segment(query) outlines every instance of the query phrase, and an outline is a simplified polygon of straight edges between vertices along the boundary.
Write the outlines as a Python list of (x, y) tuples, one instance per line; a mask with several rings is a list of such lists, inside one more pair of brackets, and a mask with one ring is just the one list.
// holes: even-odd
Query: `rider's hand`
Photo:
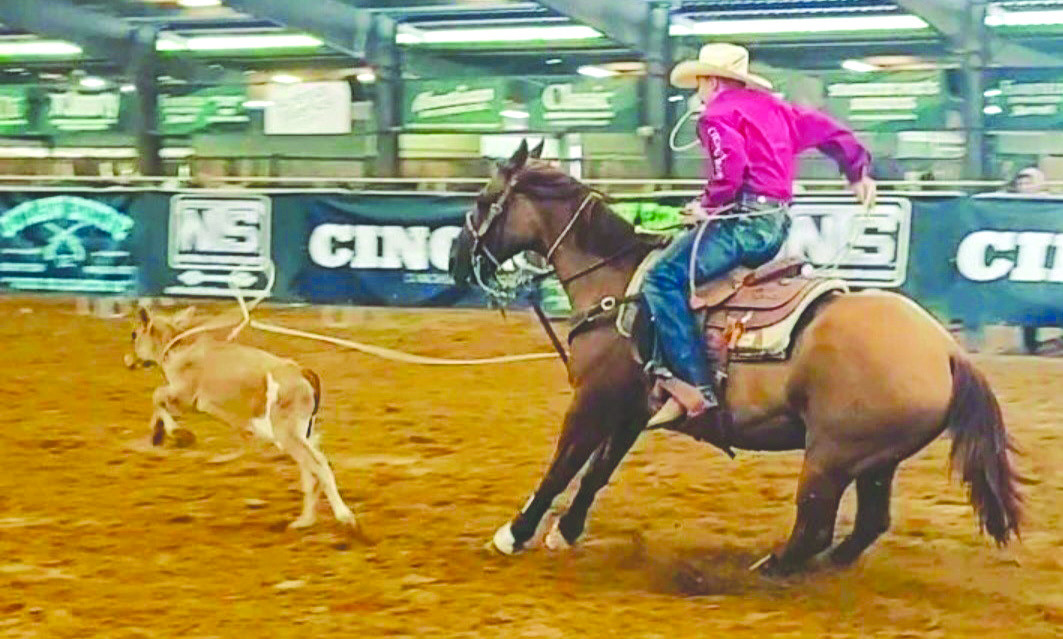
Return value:
[(709, 215), (702, 206), (700, 200), (692, 200), (685, 205), (681, 212), (682, 222), (687, 225), (695, 225), (708, 219)]
[(859, 181), (850, 184), (851, 189), (860, 203), (869, 212), (874, 208), (877, 197), (877, 187), (875, 181), (865, 173)]

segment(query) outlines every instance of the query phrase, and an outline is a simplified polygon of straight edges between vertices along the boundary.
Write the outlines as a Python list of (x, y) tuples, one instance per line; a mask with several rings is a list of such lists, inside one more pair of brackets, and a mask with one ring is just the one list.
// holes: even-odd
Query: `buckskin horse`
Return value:
[[(852, 532), (823, 557), (837, 566), (852, 564), (889, 526), (891, 485), (898, 465), (949, 429), (953, 439), (949, 464), (960, 471), (981, 529), (1003, 546), (1019, 531), (1022, 499), (1008, 453), (1014, 450), (1004, 427), (1001, 409), (986, 379), (941, 325), (911, 300), (889, 292), (851, 292), (791, 273), (784, 278), (769, 265), (759, 285), (756, 273), (745, 274), (731, 292), (702, 302), (714, 317), (745, 320), (747, 332), (731, 349), (736, 356), (747, 343), (748, 359), (757, 359), (757, 343), (778, 342), (780, 327), (785, 328), (783, 353), (759, 353), (777, 361), (731, 362), (727, 393), (734, 422), (726, 441), (711, 441), (721, 447), (760, 451), (806, 450), (796, 496), (796, 521), (787, 543), (752, 567), (769, 576), (802, 571), (832, 545), (839, 500), (851, 482), (856, 482), (857, 512)], [(542, 145), (530, 152), (523, 142), (510, 159), (500, 164), (470, 210), (464, 228), (452, 247), (450, 270), (457, 283), (486, 282), (506, 259), (528, 250), (548, 259), (570, 298), (578, 331), (570, 333), (569, 377), (574, 393), (550, 466), (533, 495), (513, 519), (496, 531), (491, 543), (500, 552), (513, 555), (529, 546), (549, 508), (582, 468), (588, 467), (568, 508), (547, 531), (543, 541), (549, 549), (568, 549), (581, 537), (592, 502), (644, 428), (650, 414), (650, 385), (630, 340), (613, 320), (616, 308), (630, 304), (629, 282), (652, 248), (588, 186), (538, 159)], [(769, 287), (801, 289), (799, 293), (781, 295), (790, 311), (785, 321), (778, 321), (778, 308), (758, 309), (756, 291), (743, 297), (743, 290)], [(756, 331), (757, 314), (769, 325)]]

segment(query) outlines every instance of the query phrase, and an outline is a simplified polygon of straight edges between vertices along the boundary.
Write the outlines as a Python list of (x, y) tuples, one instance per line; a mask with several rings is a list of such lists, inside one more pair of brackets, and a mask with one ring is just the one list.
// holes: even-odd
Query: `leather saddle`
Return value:
[[(806, 274), (807, 261), (793, 258), (783, 258), (754, 269), (739, 267), (720, 277), (697, 288), (690, 300), (690, 304), (702, 323), (707, 346), (717, 351), (722, 360), (775, 361), (787, 359), (802, 318), (818, 301), (849, 290), (843, 280)], [(652, 330), (639, 305), (630, 305), (621, 311), (617, 318), (617, 327), (620, 333), (633, 339), (639, 359), (644, 362), (652, 356)], [(639, 291), (646, 273), (656, 260), (651, 256), (638, 270), (629, 287), (628, 295)]]
[(691, 308), (703, 317), (706, 337), (710, 342), (718, 342), (720, 333), (730, 355), (737, 359), (783, 359), (787, 357), (793, 333), (802, 315), (816, 300), (830, 293), (848, 291), (841, 280), (806, 275), (807, 261), (795, 258), (783, 258), (754, 269), (738, 267), (724, 276), (697, 288), (690, 300)]

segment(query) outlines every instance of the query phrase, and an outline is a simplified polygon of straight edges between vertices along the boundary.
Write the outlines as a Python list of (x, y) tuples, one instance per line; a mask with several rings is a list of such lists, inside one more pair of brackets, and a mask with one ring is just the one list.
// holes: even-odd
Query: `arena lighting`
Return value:
[(362, 84), (370, 84), (376, 82), (376, 74), (372, 71), (359, 72), (355, 77), (357, 81)]
[(79, 84), (82, 88), (91, 89), (100, 89), (107, 86), (107, 81), (101, 78), (92, 76), (81, 78)]
[(842, 68), (849, 71), (860, 73), (866, 73), (880, 70), (880, 67), (860, 60), (852, 59), (847, 59), (841, 64)]
[(506, 109), (499, 112), (503, 117), (519, 119), (525, 119), (530, 117), (528, 112), (512, 109)]
[(668, 98), (669, 103), (670, 102), (678, 102), (683, 100), (685, 96), (681, 95), (673, 95)]
[(1002, 89), (988, 89), (983, 92), (984, 97), (996, 97), (1002, 95)]
[(298, 76), (287, 74), (276, 74), (271, 77), (272, 82), (276, 83), (285, 84), (293, 84), (298, 83), (302, 81)]
[(1058, 25), (1063, 24), (1063, 10), (1021, 11), (1012, 12), (999, 9), (986, 15), (985, 24), (989, 26), (1025, 26)]
[(451, 29), (428, 30), (420, 29), (415, 33), (399, 31), (396, 36), (396, 41), (400, 44), (438, 44), (500, 42), (521, 42), (541, 40), (547, 41), (593, 39), (602, 37), (601, 33), (590, 27), (579, 25), (556, 25), (551, 26), (502, 27), (486, 28)]
[(178, 39), (174, 38), (160, 38), (155, 45), (158, 51), (214, 51), (306, 48), (319, 48), (324, 44), (320, 39), (304, 34), (245, 34), (243, 35), (215, 36), (196, 36)]
[(910, 15), (885, 14), (880, 15), (789, 18), (722, 20), (699, 21), (680, 24), (672, 24), (669, 31), (672, 36), (695, 35), (784, 34), (799, 34), (803, 33), (916, 30), (930, 29), (928, 23), (917, 16)]
[(182, 7), (187, 8), (197, 8), (218, 6), (222, 5), (221, 0), (178, 0), (177, 4)]
[(82, 54), (82, 49), (74, 44), (62, 41), (48, 40), (28, 40), (6, 41), (0, 40), (0, 56), (8, 57), (25, 56), (70, 56)]
[(612, 71), (601, 67), (590, 65), (582, 65), (577, 70), (579, 74), (591, 77), (600, 78), (610, 77), (616, 74)]
[(546, 60), (545, 59), (545, 64), (548, 65), (554, 65), (559, 64), (563, 61), (562, 60), (561, 58), (550, 58)]
[(135, 86), (132, 84), (124, 84), (120, 86), (120, 92), (125, 93), (130, 93), (136, 90)]
[(249, 109), (263, 109), (268, 107), (274, 104), (270, 101), (266, 100), (248, 100), (242, 103), (242, 107)]
[(1002, 113), (1003, 111), (1002, 107), (995, 105), (989, 105), (983, 108), (983, 113), (987, 115), (996, 115)]
[[(74, 159), (87, 157), (105, 159), (131, 159), (137, 157), (137, 149), (130, 147), (56, 147), (51, 149), (42, 147), (16, 146), (0, 146), (0, 158), (53, 158)], [(181, 158), (188, 157), (194, 154), (194, 149), (187, 147), (166, 147), (160, 150), (160, 155), (165, 158)]]

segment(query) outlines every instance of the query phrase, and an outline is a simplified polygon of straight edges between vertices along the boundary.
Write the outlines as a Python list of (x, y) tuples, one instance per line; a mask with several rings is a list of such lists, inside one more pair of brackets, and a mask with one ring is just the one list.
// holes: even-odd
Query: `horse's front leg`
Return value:
[(565, 490), (578, 471), (584, 466), (592, 452), (601, 445), (606, 436), (603, 417), (609, 410), (591, 393), (577, 391), (576, 397), (566, 413), (563, 429), (551, 464), (535, 493), (513, 520), (500, 528), (493, 537), (492, 544), (499, 552), (509, 555), (519, 553), (534, 536), (543, 518), (559, 494)]
[(547, 548), (553, 550), (563, 550), (575, 544), (585, 529), (587, 516), (599, 490), (604, 487), (643, 429), (649, 415), (640, 413), (638, 419), (626, 422), (607, 437), (592, 459), (590, 467), (581, 480), (579, 488), (568, 509), (563, 515), (554, 521), (544, 541)]

